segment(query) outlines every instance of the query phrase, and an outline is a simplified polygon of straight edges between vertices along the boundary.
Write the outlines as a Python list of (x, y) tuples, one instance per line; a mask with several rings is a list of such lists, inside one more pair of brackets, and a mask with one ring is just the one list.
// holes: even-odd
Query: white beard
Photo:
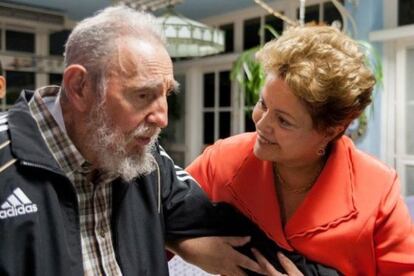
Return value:
[[(155, 161), (151, 153), (158, 138), (161, 128), (143, 123), (131, 134), (125, 135), (115, 126), (111, 126), (110, 121), (106, 112), (104, 103), (100, 103), (92, 109), (88, 117), (87, 125), (89, 133), (86, 143), (89, 149), (95, 154), (98, 168), (106, 172), (120, 176), (126, 181), (130, 181), (136, 177), (150, 173), (155, 170), (156, 166)], [(127, 153), (127, 146), (135, 137), (151, 136), (151, 140), (149, 144), (145, 146), (139, 152)]]

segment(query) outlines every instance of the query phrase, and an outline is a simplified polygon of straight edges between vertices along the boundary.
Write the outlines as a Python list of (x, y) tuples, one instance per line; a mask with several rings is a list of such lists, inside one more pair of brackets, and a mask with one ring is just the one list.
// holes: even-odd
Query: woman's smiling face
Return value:
[(284, 80), (273, 75), (269, 75), (267, 79), (260, 98), (253, 111), (253, 118), (258, 136), (254, 148), (254, 154), (260, 159), (294, 165), (306, 164), (314, 161), (320, 157), (317, 153), (319, 149), (327, 144), (327, 136), (313, 128), (312, 119), (304, 104), (300, 100), (287, 85)]

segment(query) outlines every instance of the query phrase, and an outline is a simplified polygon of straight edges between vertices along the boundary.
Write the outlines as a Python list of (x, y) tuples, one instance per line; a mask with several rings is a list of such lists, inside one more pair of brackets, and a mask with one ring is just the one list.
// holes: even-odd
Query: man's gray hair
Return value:
[(165, 39), (160, 26), (156, 21), (155, 17), (147, 13), (137, 11), (125, 6), (117, 6), (115, 7), (109, 7), (98, 12), (93, 16), (80, 21), (69, 36), (65, 48), (64, 59), (66, 67), (72, 64), (80, 64), (86, 68), (93, 81), (96, 85), (96, 89), (101, 93), (104, 93), (106, 70), (112, 58), (117, 45), (115, 44), (123, 37), (134, 37), (144, 40), (148, 40), (165, 45)]

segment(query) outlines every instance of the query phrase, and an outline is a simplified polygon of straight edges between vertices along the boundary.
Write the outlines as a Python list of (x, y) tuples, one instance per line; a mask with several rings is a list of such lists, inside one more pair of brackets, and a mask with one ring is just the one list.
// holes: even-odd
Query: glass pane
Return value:
[(212, 112), (205, 112), (203, 115), (203, 126), (204, 130), (203, 137), (203, 143), (206, 144), (213, 144), (215, 139), (214, 136), (214, 125), (215, 127), (214, 120), (214, 113)]
[[(269, 15), (265, 17), (265, 24), (270, 26), (271, 27), (280, 35), (282, 34), (284, 26), (283, 20), (280, 19), (272, 15)], [(267, 42), (275, 38), (273, 34), (268, 30), (265, 29), (265, 42)]]
[(411, 196), (409, 195), (414, 195), (414, 166), (410, 165), (406, 166), (406, 195)]
[(219, 115), (219, 138), (225, 138), (230, 136), (231, 130), (231, 112), (220, 112)]
[(6, 102), (9, 105), (13, 104), (16, 100), (20, 94), (23, 89), (29, 89), (33, 90), (35, 87), (35, 74), (31, 72), (8, 71), (6, 71), (6, 81), (7, 85)]
[(219, 106), (222, 107), (227, 107), (231, 106), (231, 88), (230, 71), (224, 71), (219, 73)]
[(398, 25), (400, 26), (404, 25), (413, 24), (414, 22), (414, 0), (399, 0), (398, 3)]
[(166, 147), (167, 151), (171, 152), (168, 146), (170, 144), (185, 144), (185, 80), (185, 75), (176, 75), (175, 77), (177, 81), (180, 85), (180, 92), (172, 94), (167, 98), (168, 102), (168, 116), (169, 122), (167, 128), (164, 129), (161, 134), (161, 144)]
[(407, 50), (407, 70), (406, 81), (407, 79), (406, 86), (406, 112), (405, 117), (406, 124), (405, 128), (406, 132), (406, 146), (407, 154), (414, 155), (414, 119), (413, 121), (414, 115), (414, 80), (412, 76), (414, 76), (414, 48)]
[(254, 47), (260, 45), (260, 19), (259, 17), (257, 18), (249, 19), (244, 21), (244, 27), (243, 36), (244, 38), (243, 49), (249, 49)]
[(228, 24), (220, 26), (220, 29), (224, 31), (225, 33), (225, 48), (224, 53), (230, 53), (234, 51), (234, 24), (232, 23), (230, 24)]
[(59, 85), (60, 87), (62, 80), (62, 74), (58, 74), (52, 73), (50, 74), (49, 75), (49, 84), (52, 85)]
[(11, 51), (17, 51), (34, 53), (35, 51), (35, 35), (34, 33), (6, 30), (6, 50)]
[(342, 18), (339, 12), (332, 2), (326, 2), (328, 3), (324, 3), (323, 10), (324, 8), (324, 22), (329, 25), (333, 24), (332, 23), (332, 22), (337, 21), (341, 22), (341, 26), (343, 26)]
[(250, 110), (246, 110), (245, 113), (245, 132), (253, 132), (257, 129), (255, 129), (255, 125), (252, 119), (252, 111)]
[(55, 32), (50, 34), (49, 37), (49, 54), (51, 55), (55, 55), (62, 56), (64, 52), (64, 46), (71, 31), (67, 30), (62, 30), (64, 31)]
[[(320, 19), (319, 16), (319, 6), (317, 3), (316, 5), (312, 5), (306, 6), (305, 11), (305, 23), (312, 22), (318, 23)], [(297, 9), (297, 17), (299, 20), (299, 9)]]
[(204, 107), (214, 107), (215, 103), (215, 74), (213, 73), (206, 73), (208, 74), (204, 74), (203, 88), (204, 98)]

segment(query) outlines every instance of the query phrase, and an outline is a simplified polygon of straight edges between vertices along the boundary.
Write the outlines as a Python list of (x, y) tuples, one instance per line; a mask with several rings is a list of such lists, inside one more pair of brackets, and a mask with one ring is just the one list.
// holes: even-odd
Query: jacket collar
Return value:
[(11, 145), (13, 154), (19, 159), (37, 166), (49, 169), (56, 172), (62, 172), (58, 164), (51, 154), (49, 149), (45, 143), (36, 123), (31, 114), (28, 105), (28, 103), (33, 96), (34, 92), (30, 91), (24, 90), (15, 104), (8, 112), (8, 121), (12, 143)]
[(349, 152), (353, 146), (349, 139), (344, 137), (336, 142), (325, 166), (317, 181), (305, 199), (285, 226), (284, 231), (281, 223), (280, 212), (274, 181), (272, 162), (257, 160), (252, 151), (235, 175), (229, 186), (234, 198), (251, 219), (262, 228), (267, 235), (281, 246), (287, 249), (292, 249), (288, 241), (294, 238), (311, 235), (317, 232), (326, 230), (352, 218), (358, 214), (354, 203), (353, 186), (353, 177)]

